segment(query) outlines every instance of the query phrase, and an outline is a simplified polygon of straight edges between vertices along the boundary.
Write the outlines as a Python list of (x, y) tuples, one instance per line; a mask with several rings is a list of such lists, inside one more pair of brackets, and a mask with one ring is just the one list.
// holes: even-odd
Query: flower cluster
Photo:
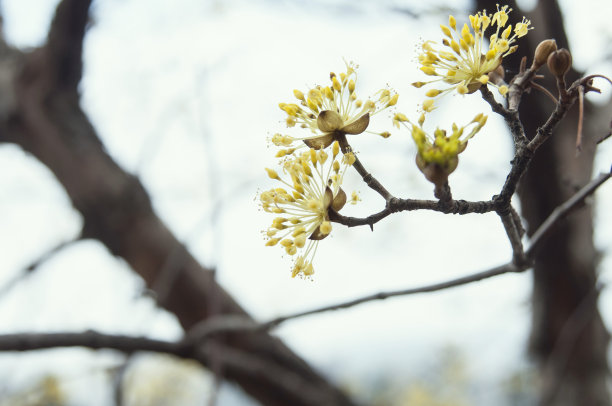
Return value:
[[(357, 96), (356, 87), (357, 76), (355, 65), (346, 63), (346, 72), (329, 74), (331, 83), (327, 86), (316, 86), (306, 91), (293, 90), (297, 103), (280, 103), (279, 107), (287, 114), (286, 123), (288, 127), (297, 127), (307, 130), (306, 135), (292, 135), (274, 134), (271, 138), (272, 143), (280, 148), (275, 155), (281, 159), (283, 176), (273, 169), (266, 169), (270, 178), (282, 183), (282, 187), (271, 189), (260, 194), (261, 207), (267, 212), (279, 214), (265, 232), (267, 246), (280, 245), (288, 255), (295, 256), (292, 275), (309, 277), (314, 273), (313, 260), (319, 241), (328, 236), (332, 228), (329, 218), (330, 211), (340, 211), (347, 201), (354, 204), (361, 200), (355, 191), (348, 197), (341, 187), (344, 171), (355, 162), (356, 158), (349, 148), (341, 155), (339, 141), (347, 134), (362, 134), (368, 129), (371, 117), (397, 104), (399, 95), (388, 89), (381, 89), (371, 98), (361, 99)], [(377, 132), (367, 131), (387, 138), (391, 135), (388, 131)], [(327, 151), (331, 145), (331, 160)]]
[[(473, 93), (483, 85), (492, 84), (491, 75), (501, 64), (504, 57), (516, 51), (518, 45), (512, 45), (517, 39), (526, 35), (530, 28), (530, 21), (525, 18), (514, 26), (506, 25), (508, 20), (508, 13), (512, 11), (508, 6), (498, 7), (496, 12), (490, 16), (485, 11), (469, 16), (470, 26), (466, 23), (458, 32), (456, 20), (451, 14), (448, 26), (440, 25), (441, 29), (445, 37), (442, 41), (443, 47), (439, 48), (434, 41), (425, 41), (422, 45), (422, 52), (419, 56), (420, 69), (427, 75), (438, 78), (428, 82), (415, 82), (412, 86), (419, 87), (432, 83), (441, 82), (445, 84), (436, 89), (430, 89), (426, 94), (430, 99), (424, 102), (423, 107), (424, 111), (431, 111), (434, 107), (434, 97), (456, 90), (460, 94)], [(485, 34), (488, 29), (496, 30), (489, 38), (488, 48), (484, 42)], [(503, 85), (498, 87), (501, 94), (505, 95), (508, 90), (507, 86)]]
[[(287, 135), (275, 134), (271, 140), (275, 145), (283, 147), (291, 147), (296, 142), (303, 141), (306, 146), (317, 149), (328, 147), (341, 134), (361, 134), (368, 128), (371, 117), (397, 104), (399, 95), (387, 89), (382, 89), (377, 92), (372, 99), (363, 100), (358, 97), (356, 91), (356, 66), (347, 63), (347, 70), (339, 75), (334, 72), (330, 73), (330, 86), (316, 86), (305, 93), (299, 90), (292, 91), (298, 103), (280, 103), (279, 107), (287, 114), (286, 122), (288, 127), (298, 126), (310, 130), (310, 134), (296, 137)], [(390, 136), (389, 132), (376, 133), (386, 138)], [(291, 150), (281, 150), (281, 154), (291, 153)]]
[[(316, 150), (311, 148), (284, 161), (281, 168), (289, 180), (284, 179), (275, 170), (266, 169), (270, 178), (281, 183), (282, 187), (273, 188), (260, 194), (260, 203), (264, 211), (279, 215), (265, 232), (268, 246), (280, 245), (288, 255), (293, 256), (301, 250), (294, 263), (292, 276), (309, 276), (314, 273), (313, 260), (319, 241), (327, 237), (332, 229), (329, 217), (329, 210), (340, 211), (347, 201), (347, 196), (341, 187), (344, 172), (355, 160), (353, 153), (341, 154), (338, 142), (332, 144), (330, 160), (329, 154), (322, 149)], [(351, 198), (353, 203), (359, 199), (355, 192)]]
[[(285, 112), (287, 126), (306, 130), (299, 135), (273, 134), (271, 141), (278, 149), (275, 157), (280, 158), (280, 171), (266, 168), (269, 178), (282, 184), (259, 194), (262, 210), (276, 215), (271, 224), (264, 232), (267, 246), (280, 246), (286, 254), (294, 258), (292, 276), (311, 277), (314, 272), (313, 261), (319, 242), (332, 232), (331, 221), (348, 201), (355, 203), (361, 199), (355, 191), (349, 198), (341, 186), (345, 171), (357, 161), (345, 136), (370, 132), (386, 138), (390, 136), (389, 131), (375, 132), (367, 129), (373, 116), (397, 104), (399, 95), (388, 89), (381, 89), (370, 98), (362, 99), (357, 96), (356, 87), (357, 76), (354, 64), (346, 64), (346, 72), (330, 74), (330, 83), (326, 86), (316, 86), (305, 91), (294, 90), (295, 103), (279, 103), (279, 108)], [(416, 165), (429, 181), (435, 184), (434, 195), (440, 199), (452, 198), (447, 178), (458, 167), (458, 156), (466, 149), (468, 142), (486, 123), (488, 117), (481, 113), (461, 127), (453, 123), (449, 132), (438, 127), (431, 135), (424, 130), (425, 115), (433, 110), (435, 97), (455, 91), (460, 94), (473, 93), (484, 85), (493, 84), (503, 96), (509, 90), (503, 83), (502, 59), (517, 50), (516, 40), (530, 31), (530, 21), (525, 19), (513, 26), (508, 24), (509, 7), (498, 5), (495, 14), (487, 14), (485, 10), (469, 17), (470, 23), (458, 29), (456, 19), (449, 15), (449, 24), (440, 26), (444, 36), (441, 46), (432, 41), (425, 41), (418, 59), (423, 73), (436, 78), (428, 82), (412, 83), (417, 88), (434, 83), (441, 85), (427, 91), (420, 118), (414, 124), (404, 113), (396, 112), (392, 118), (393, 125), (399, 129), (403, 125), (409, 130), (417, 147)], [(540, 53), (536, 62), (536, 70), (556, 47), (551, 39)], [(358, 162), (358, 171), (363, 174), (363, 166)]]
[[(460, 127), (453, 123), (451, 129), (451, 134), (447, 136), (447, 131), (436, 127), (433, 136), (425, 132), (423, 126), (425, 119), (424, 113), (419, 118), (418, 125), (411, 122), (405, 117), (396, 117), (396, 121), (405, 125), (409, 123), (412, 137), (417, 147), (416, 162), (417, 166), (429, 181), (440, 186), (447, 182), (448, 176), (457, 168), (458, 162), (458, 155), (465, 150), (468, 142), (486, 123), (488, 117), (480, 113), (475, 116), (468, 124)], [(465, 134), (466, 130), (470, 127), (469, 133)]]

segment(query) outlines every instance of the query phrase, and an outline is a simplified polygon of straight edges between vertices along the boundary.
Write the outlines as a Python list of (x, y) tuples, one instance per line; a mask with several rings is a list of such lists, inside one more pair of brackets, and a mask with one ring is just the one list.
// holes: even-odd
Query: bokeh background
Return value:
[[(451, 13), (464, 22), (472, 2), (357, 1), (125, 0), (96, 0), (85, 42), (81, 103), (114, 160), (143, 181), (161, 218), (202, 263), (216, 268), (218, 281), (259, 321), (372, 293), (441, 281), (509, 262), (512, 251), (496, 214), (457, 216), (423, 212), (394, 214), (376, 225), (373, 233), (366, 227), (349, 229), (336, 225), (331, 237), (320, 243), (313, 281), (290, 278), (290, 260), (276, 248), (265, 247), (261, 232), (272, 218), (258, 209), (256, 193), (273, 185), (262, 168), (274, 165), (274, 152), (265, 138), (285, 130), (284, 115), (277, 103), (293, 101), (292, 91), (327, 83), (330, 71), (343, 72), (345, 59), (359, 64), (357, 91), (365, 97), (388, 85), (401, 95), (396, 109), (415, 119), (422, 92), (409, 84), (423, 77), (416, 66), (417, 46), (425, 39), (440, 39), (439, 26)], [(401, 404), (529, 404), (533, 384), (526, 349), (529, 327), (530, 275), (507, 275), (451, 290), (379, 302), (287, 322), (274, 330), (289, 346), (327, 376), (368, 400), (385, 398)], [(122, 260), (110, 255), (100, 243), (86, 240), (67, 245), (23, 278), (23, 269), (49, 249), (77, 238), (82, 222), (59, 183), (44, 166), (14, 145), (0, 145), (0, 332), (90, 330), (174, 339), (182, 335), (177, 319), (156, 307), (141, 281)], [(0, 354), (0, 405), (19, 404), (23, 397), (58, 390), (67, 404), (112, 405), (113, 372), (124, 363), (124, 357), (113, 352), (64, 349), (24, 354)], [(488, 124), (470, 143), (450, 181), (456, 199), (487, 200), (499, 190), (510, 166), (511, 142), (504, 125), (476, 95), (448, 97), (427, 122), (449, 127), (453, 121), (464, 124), (480, 111), (490, 115)], [(375, 122), (393, 133), (389, 139), (363, 134), (350, 139), (365, 165), (396, 197), (432, 198), (432, 188), (414, 165), (415, 150), (408, 131), (391, 129), (390, 113), (384, 112)], [(136, 393), (128, 404), (200, 404), (211, 386), (211, 376), (194, 365), (159, 357), (141, 356), (131, 365), (129, 389)], [(608, 1), (589, 0), (578, 3), (560, 0), (577, 70), (612, 75), (612, 31), (606, 17), (612, 9)], [(5, 36), (12, 45), (27, 49), (44, 43), (57, 0), (1, 0)], [(611, 214), (612, 189), (606, 185), (596, 193), (596, 244), (604, 254), (600, 269), (604, 285), (612, 275), (612, 257), (606, 254), (612, 242)], [(362, 203), (342, 210), (344, 215), (365, 216), (385, 207), (382, 199), (349, 173), (347, 190), (360, 190)], [(221, 406), (251, 404), (236, 388), (224, 384), (217, 404)], [(612, 141), (600, 146), (594, 172), (609, 171)], [(612, 294), (604, 288), (599, 304), (607, 325), (612, 325)], [(186, 388), (160, 403), (167, 382), (181, 382)], [(604, 95), (588, 96), (598, 106), (609, 102), (610, 88), (603, 85)], [(521, 1), (521, 7), (533, 7), (533, 1)]]

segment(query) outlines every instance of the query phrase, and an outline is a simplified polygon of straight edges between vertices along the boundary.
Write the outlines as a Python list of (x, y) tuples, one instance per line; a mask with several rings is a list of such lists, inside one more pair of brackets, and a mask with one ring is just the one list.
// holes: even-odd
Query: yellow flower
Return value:
[[(487, 14), (485, 10), (469, 17), (470, 25), (466, 24), (458, 31), (454, 16), (449, 16), (449, 26), (441, 25), (441, 29), (444, 35), (441, 48), (434, 41), (425, 41), (422, 45), (422, 52), (418, 57), (421, 69), (425, 74), (437, 78), (428, 82), (416, 82), (412, 85), (418, 88), (430, 83), (442, 82), (443, 86), (438, 89), (430, 89), (426, 94), (430, 99), (454, 90), (461, 94), (473, 93), (483, 85), (492, 84), (489, 80), (489, 74), (500, 66), (504, 57), (516, 51), (518, 45), (512, 45), (517, 39), (526, 35), (529, 30), (530, 21), (523, 17), (522, 22), (515, 24), (514, 29), (511, 24), (506, 26), (508, 19), (508, 13), (513, 11), (506, 6), (498, 7), (497, 12), (491, 15)], [(495, 31), (489, 38), (488, 48), (484, 43), (485, 33), (488, 28)], [(431, 109), (433, 105), (433, 101), (427, 106)], [(429, 111), (424, 105), (424, 111)]]
[[(422, 126), (425, 120), (424, 114), (419, 118), (418, 125), (410, 122), (412, 137), (417, 147), (417, 151), (416, 162), (418, 167), (428, 180), (437, 185), (444, 184), (447, 180), (448, 176), (457, 168), (458, 162), (458, 155), (465, 150), (469, 139), (473, 137), (486, 123), (487, 117), (480, 113), (474, 117), (474, 119), (464, 126), (460, 127), (453, 123), (450, 136), (445, 130), (437, 128), (434, 132), (433, 136), (425, 132)], [(464, 133), (465, 129), (473, 125), (470, 131), (466, 136)]]
[(335, 141), (331, 152), (332, 158), (322, 149), (316, 150), (312, 148), (283, 161), (282, 166), (288, 180), (283, 179), (276, 171), (266, 169), (270, 178), (283, 184), (283, 187), (274, 188), (260, 193), (260, 204), (264, 211), (279, 215), (265, 232), (267, 246), (280, 245), (288, 255), (293, 256), (300, 252), (293, 264), (292, 274), (293, 278), (298, 275), (308, 277), (314, 273), (313, 260), (319, 242), (330, 234), (332, 228), (329, 218), (329, 209), (339, 211), (347, 201), (347, 196), (341, 187), (344, 172), (349, 165), (350, 159), (339, 155), (339, 144)]
[[(303, 136), (294, 136), (275, 134), (271, 140), (276, 146), (290, 147), (295, 141), (303, 141), (309, 147), (317, 149), (329, 146), (336, 138), (337, 134), (361, 134), (368, 128), (371, 117), (390, 107), (396, 105), (399, 95), (387, 89), (380, 89), (371, 99), (363, 100), (358, 97), (356, 91), (357, 74), (355, 65), (346, 63), (347, 71), (338, 75), (333, 72), (329, 74), (331, 83), (327, 86), (316, 86), (305, 93), (299, 90), (292, 91), (297, 100), (297, 103), (280, 103), (279, 107), (287, 114), (286, 122), (288, 127), (298, 126), (310, 130), (311, 134)], [(387, 132), (376, 132), (385, 138), (391, 135)]]

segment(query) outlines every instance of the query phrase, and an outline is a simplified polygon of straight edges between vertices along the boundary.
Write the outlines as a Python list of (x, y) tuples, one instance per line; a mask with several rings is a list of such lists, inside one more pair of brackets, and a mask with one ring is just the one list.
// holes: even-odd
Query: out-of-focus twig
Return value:
[(555, 209), (533, 234), (530, 241), (530, 245), (526, 252), (529, 257), (533, 257), (538, 246), (545, 237), (561, 219), (565, 217), (573, 210), (582, 204), (587, 197), (594, 193), (596, 189), (600, 187), (604, 183), (612, 176), (612, 167), (610, 172), (600, 174), (577, 192), (569, 199), (564, 203)]

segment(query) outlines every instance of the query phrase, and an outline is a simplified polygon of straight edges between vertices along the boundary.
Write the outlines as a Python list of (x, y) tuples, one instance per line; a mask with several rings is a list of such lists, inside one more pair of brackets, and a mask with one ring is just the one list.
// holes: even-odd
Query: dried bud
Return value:
[(562, 48), (558, 50), (553, 52), (549, 56), (547, 60), (547, 64), (550, 71), (554, 75), (558, 78), (562, 79), (571, 67), (572, 63), (572, 58), (570, 52), (566, 49)]
[(556, 40), (552, 39), (548, 39), (539, 43), (535, 51), (534, 56), (534, 60), (532, 64), (532, 70), (537, 70), (541, 67), (547, 62), (549, 55), (557, 50)]

